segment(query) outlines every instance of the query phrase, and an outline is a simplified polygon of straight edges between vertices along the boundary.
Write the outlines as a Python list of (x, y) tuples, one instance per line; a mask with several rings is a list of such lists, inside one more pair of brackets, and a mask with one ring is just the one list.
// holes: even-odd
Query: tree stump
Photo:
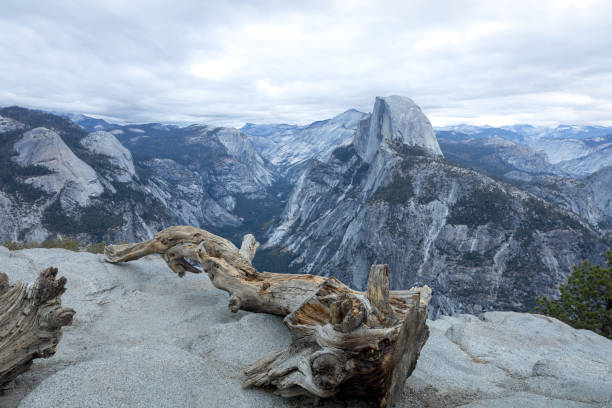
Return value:
[(13, 287), (9, 287), (6, 274), (0, 274), (0, 391), (16, 377), (26, 371), (31, 365), (34, 358), (48, 358), (56, 352), (56, 347), (61, 338), (61, 327), (72, 324), (72, 318), (75, 313), (74, 309), (61, 307), (61, 296), (65, 290), (66, 278), (55, 279), (58, 272), (57, 268), (49, 268), (41, 272), (33, 287), (29, 287), (19, 281)]
[(355, 396), (374, 400), (379, 407), (390, 407), (400, 396), (406, 379), (414, 370), (421, 349), (427, 340), (429, 332), (426, 322), (428, 303), (431, 297), (431, 289), (426, 286), (403, 291), (389, 291), (390, 273), (388, 265), (373, 265), (370, 271), (367, 292), (354, 291), (333, 277), (258, 272), (251, 264), (258, 244), (252, 235), (245, 236), (240, 250), (227, 240), (203, 230), (187, 226), (177, 226), (162, 231), (150, 240), (142, 243), (107, 246), (105, 252), (107, 262), (124, 262), (155, 253), (160, 254), (175, 273), (182, 277), (186, 271), (197, 273), (202, 272), (192, 264), (201, 264), (214, 286), (229, 293), (229, 309), (233, 312), (240, 310), (268, 313), (285, 316), (284, 322), (292, 334), (292, 343), (289, 348), (265, 357), (246, 368), (244, 386), (273, 387), (278, 394), (286, 397), (305, 396), (316, 400), (336, 396)]

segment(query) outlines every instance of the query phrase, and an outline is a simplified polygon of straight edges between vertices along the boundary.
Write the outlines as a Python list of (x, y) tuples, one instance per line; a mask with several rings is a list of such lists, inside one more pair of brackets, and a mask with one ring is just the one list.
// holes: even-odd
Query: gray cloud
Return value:
[(300, 2), (298, 6), (285, 1), (220, 2), (192, 1), (153, 2), (147, 1), (40, 1), (4, 0), (0, 17), (0, 105), (17, 104), (36, 108), (99, 115), (131, 122), (152, 121), (201, 122), (239, 126), (246, 121), (304, 123), (328, 117), (350, 108), (370, 110), (375, 95), (402, 94), (414, 98), (437, 126), (462, 122), (497, 125), (524, 122), (536, 124), (579, 123), (612, 124), (612, 54), (610, 50), (612, 3), (605, 1), (572, 0), (528, 1), (464, 1), (374, 2), (354, 0)]

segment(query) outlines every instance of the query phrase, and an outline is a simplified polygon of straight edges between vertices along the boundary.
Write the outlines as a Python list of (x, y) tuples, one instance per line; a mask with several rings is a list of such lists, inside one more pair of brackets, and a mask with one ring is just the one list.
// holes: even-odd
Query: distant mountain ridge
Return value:
[(257, 152), (248, 138), (238, 130), (194, 125), (182, 129), (176, 126), (156, 124), (113, 126), (111, 131), (96, 131), (89, 133), (69, 120), (52, 114), (15, 107), (0, 109), (0, 131), (2, 162), (0, 170), (0, 199), (4, 211), (0, 219), (5, 222), (0, 230), (0, 240), (39, 241), (58, 234), (77, 236), (85, 242), (138, 240), (148, 238), (157, 230), (173, 224), (189, 224), (212, 229), (225, 228), (228, 233), (257, 228), (247, 214), (260, 212), (267, 215), (266, 208), (283, 206), (282, 197), (268, 191), (278, 190), (276, 176)]
[[(163, 211), (154, 211), (160, 203), (138, 181), (130, 166), (122, 167), (126, 160), (130, 161), (130, 153), (109, 133), (90, 137), (84, 130), (69, 120), (53, 115), (17, 107), (0, 109), (0, 117), (19, 123), (19, 126), (1, 130), (2, 149), (0, 196), (3, 208), (0, 240), (40, 241), (56, 234), (62, 234), (81, 238), (86, 242), (134, 239), (149, 235), (154, 230), (170, 222), (169, 214)], [(116, 147), (115, 153), (104, 147)]]
[[(600, 135), (612, 131), (612, 128), (600, 127), (574, 127), (560, 126), (561, 134), (540, 131), (540, 138), (532, 138), (538, 128), (524, 125), (500, 129), (489, 127), (458, 127), (454, 130), (438, 130), (437, 135), (446, 158), (452, 162), (504, 180), (532, 193), (541, 198), (566, 208), (585, 218), (594, 226), (603, 232), (612, 231), (612, 214), (608, 198), (612, 193), (608, 186), (612, 179), (612, 134)], [(509, 128), (517, 128), (527, 134), (523, 140), (520, 134), (510, 133)], [(568, 127), (571, 132), (572, 138), (562, 138)], [(574, 138), (578, 134), (582, 139)]]
[[(435, 140), (429, 121), (410, 99), (377, 98), (372, 115), (360, 123), (351, 144), (337, 148), (327, 160), (313, 160), (298, 180), (279, 223), (273, 226), (263, 250), (277, 257), (276, 264), (260, 264), (260, 268), (277, 267), (284, 262), (291, 271), (335, 276), (357, 288), (364, 289), (369, 266), (373, 263), (387, 262), (393, 272), (391, 285), (394, 289), (426, 284), (434, 288), (433, 313), (475, 312), (493, 309), (529, 310), (536, 295), (554, 295), (557, 285), (564, 281), (572, 266), (584, 258), (598, 259), (611, 241), (574, 213), (543, 201), (526, 192), (450, 162), (431, 147)], [(408, 110), (416, 113), (406, 116), (410, 123), (394, 120), (395, 115)], [(405, 129), (411, 129), (410, 137), (406, 137)]]
[(127, 125), (112, 131), (133, 154), (136, 164), (146, 176), (149, 187), (173, 209), (184, 223), (211, 229), (246, 227), (244, 222), (257, 229), (245, 219), (250, 211), (266, 213), (273, 207), (283, 206), (282, 198), (271, 192), (281, 187), (275, 170), (255, 150), (251, 141), (245, 134), (236, 129), (193, 125), (182, 128), (159, 124)]
[(493, 128), (460, 127), (435, 131), (421, 109), (409, 97), (377, 97), (371, 114), (350, 110), (335, 117), (307, 125), (245, 125), (241, 130), (203, 125), (180, 126), (157, 123), (120, 125), (76, 114), (74, 122), (56, 115), (15, 107), (0, 109), (0, 227), (0, 240), (40, 240), (60, 234), (74, 237), (85, 243), (143, 240), (170, 224), (189, 224), (208, 229), (239, 243), (242, 234), (252, 231), (265, 246), (254, 260), (260, 268), (278, 271), (300, 271), (333, 275), (356, 287), (362, 287), (366, 270), (373, 261), (391, 264), (395, 289), (426, 283), (435, 288), (434, 313), (476, 312), (495, 308), (526, 310), (537, 294), (553, 295), (573, 265), (586, 257), (596, 263), (604, 249), (612, 244), (611, 166), (606, 166), (609, 136), (587, 136), (602, 129), (560, 127), (559, 131), (581, 136), (568, 138), (535, 131), (533, 127)]
[(253, 141), (255, 147), (261, 155), (277, 167), (280, 173), (294, 179), (298, 176), (308, 160), (314, 157), (322, 159), (329, 156), (333, 149), (350, 141), (359, 122), (368, 116), (368, 114), (352, 109), (327, 120), (317, 121), (305, 126), (278, 124), (264, 125), (246, 124), (240, 130), (250, 136)]
[[(482, 143), (492, 145), (497, 140), (504, 140), (527, 147), (531, 152), (524, 150), (515, 154), (532, 156), (531, 162), (539, 153), (546, 162), (541, 164), (539, 173), (575, 177), (584, 177), (612, 164), (612, 126), (568, 125), (564, 124), (553, 127), (537, 126), (522, 124), (498, 127), (461, 124), (433, 128), (435, 133), (441, 143), (447, 142), (446, 147), (452, 150), (448, 143), (461, 144), (470, 144), (475, 147)], [(365, 119), (369, 114), (350, 109), (333, 118), (314, 122), (304, 126), (289, 124), (259, 124), (247, 123), (239, 130), (249, 136), (257, 152), (265, 159), (272, 163), (282, 175), (289, 175), (294, 182), (304, 168), (306, 162), (313, 157), (322, 158), (328, 157), (332, 150), (337, 146), (349, 143), (360, 120)], [(61, 113), (61, 116), (68, 118), (89, 132), (100, 130), (110, 131), (131, 126), (118, 124), (80, 114)], [(463, 157), (460, 164), (469, 164)], [(180, 127), (173, 125), (164, 125), (159, 126)]]
[(103, 120), (105, 119), (95, 118), (81, 114), (68, 113), (48, 112), (65, 118), (75, 123), (81, 127), (87, 132), (102, 131), (108, 131), (119, 127), (122, 125)]
[(539, 153), (549, 164), (554, 166), (556, 170), (551, 172), (562, 175), (570, 175), (574, 177), (585, 177), (594, 172), (612, 164), (612, 127), (594, 126), (560, 125), (554, 128), (536, 127), (529, 125), (517, 125), (500, 127), (461, 125), (436, 128), (438, 138), (454, 144), (467, 143), (475, 146), (482, 143), (481, 141), (493, 139), (503, 139), (529, 148), (534, 153)]
[(509, 139), (522, 140), (526, 142), (539, 139), (550, 138), (565, 139), (563, 138), (585, 139), (608, 135), (612, 134), (612, 126), (569, 125), (564, 124), (553, 127), (537, 126), (526, 124), (520, 124), (496, 127), (487, 125), (481, 126), (463, 124), (438, 127), (434, 128), (436, 132), (452, 132), (478, 138), (484, 138), (497, 136)]

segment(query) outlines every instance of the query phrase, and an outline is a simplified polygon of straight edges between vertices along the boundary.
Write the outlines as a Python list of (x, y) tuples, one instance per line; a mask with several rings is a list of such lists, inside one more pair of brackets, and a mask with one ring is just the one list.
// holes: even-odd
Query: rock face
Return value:
[(247, 124), (240, 130), (250, 136), (258, 152), (278, 169), (280, 173), (287, 176), (292, 180), (297, 179), (308, 161), (315, 157), (321, 160), (326, 159), (336, 147), (351, 141), (355, 129), (360, 121), (368, 117), (368, 114), (351, 109), (331, 119), (315, 122), (307, 126), (285, 125), (261, 125)]
[[(551, 134), (545, 138), (521, 140), (519, 136), (511, 132), (493, 128), (460, 128), (464, 133), (459, 133), (455, 130), (439, 130), (437, 134), (446, 159), (453, 163), (502, 179), (532, 193), (541, 199), (568, 209), (586, 220), (595, 228), (605, 233), (612, 228), (612, 208), (609, 204), (611, 174), (607, 165), (610, 161), (609, 143), (610, 137), (599, 137), (582, 139), (566, 139), (555, 137)], [(602, 130), (596, 127), (592, 132)]]
[[(11, 281), (33, 282), (41, 268), (56, 265), (68, 281), (62, 303), (77, 310), (72, 326), (66, 327), (54, 357), (36, 361), (31, 369), (16, 380), (5, 395), (0, 396), (0, 405), (4, 408), (115, 406), (157, 407), (180, 406), (235, 407), (310, 407), (299, 400), (289, 401), (259, 389), (241, 389), (242, 368), (261, 356), (287, 347), (292, 340), (281, 319), (271, 315), (240, 312), (233, 314), (227, 310), (228, 296), (214, 287), (205, 275), (187, 275), (181, 280), (156, 256), (120, 265), (105, 264), (99, 255), (69, 252), (61, 249), (32, 249), (19, 251), (0, 250), (0, 265)], [(591, 332), (573, 329), (553, 319), (529, 314), (490, 312), (478, 318), (466, 315), (442, 318), (428, 323), (431, 333), (412, 375), (405, 384), (405, 395), (397, 407), (506, 407), (511, 406), (590, 407), (605, 406), (612, 401), (611, 372), (612, 342)], [(325, 401), (323, 407), (367, 407), (359, 401)]]
[(581, 216), (595, 227), (603, 231), (606, 231), (606, 220), (608, 217), (605, 212), (606, 210), (610, 214), (609, 209), (602, 208), (598, 208), (598, 204), (594, 198), (594, 191), (586, 180), (580, 180), (557, 176), (549, 176), (540, 176), (530, 177), (524, 180), (516, 180), (515, 183), (522, 189), (530, 192), (548, 202), (554, 203), (562, 207), (564, 207)]
[[(529, 310), (537, 295), (555, 296), (558, 284), (564, 282), (573, 265), (586, 258), (596, 262), (603, 260), (601, 255), (610, 242), (592, 227), (572, 213), (549, 204), (521, 190), (468, 169), (449, 164), (428, 147), (431, 141), (418, 146), (411, 143), (424, 138), (406, 134), (408, 128), (429, 135), (423, 115), (410, 104), (398, 106), (408, 106), (415, 124), (394, 120), (393, 110), (379, 98), (376, 103), (380, 112), (375, 122), (389, 125), (372, 125), (372, 119), (362, 121), (355, 135), (355, 144), (336, 149), (327, 162), (314, 162), (299, 179), (290, 197), (280, 222), (271, 230), (270, 239), (265, 245), (267, 253), (283, 259), (288, 270), (317, 274), (329, 273), (358, 288), (364, 288), (369, 264), (386, 262), (394, 272), (391, 284), (394, 289), (426, 284), (433, 288), (432, 310), (446, 314), (496, 309)], [(363, 139), (367, 133), (372, 140)], [(268, 267), (259, 263), (259, 269)]]
[(92, 152), (108, 157), (110, 166), (109, 171), (109, 176), (120, 182), (124, 183), (129, 182), (136, 177), (136, 172), (130, 151), (124, 147), (112, 133), (103, 131), (97, 131), (89, 134), (80, 141), (81, 145)]
[(548, 162), (545, 155), (535, 151), (529, 147), (513, 141), (497, 136), (484, 138), (458, 137), (455, 133), (439, 132), (437, 134), (445, 158), (451, 162), (465, 167), (469, 167), (485, 174), (505, 179), (509, 181), (529, 179), (534, 176), (543, 175), (550, 175), (569, 176), (563, 170)]
[(582, 179), (577, 179), (555, 176), (542, 176), (532, 177), (516, 183), (519, 187), (536, 195), (550, 202), (564, 207), (581, 216), (599, 230), (605, 233), (612, 232), (612, 166), (607, 166)]
[(9, 131), (13, 131), (24, 128), (23, 124), (13, 119), (6, 117), (0, 116), (0, 133), (9, 132)]
[(609, 231), (612, 230), (612, 166), (608, 166), (594, 173), (585, 179), (589, 186), (592, 192), (593, 201), (600, 215), (596, 220), (601, 229)]
[(612, 165), (612, 143), (608, 143), (605, 147), (601, 145), (597, 146), (597, 149), (591, 153), (585, 155), (577, 158), (561, 162), (556, 164), (561, 168), (568, 173), (578, 177), (585, 177), (605, 167), (608, 167)]
[(358, 154), (366, 162), (371, 163), (377, 153), (385, 152), (398, 146), (420, 147), (432, 155), (443, 156), (430, 122), (417, 105), (409, 98), (398, 96), (376, 97), (371, 117), (360, 123), (354, 136), (353, 143)]
[(147, 184), (153, 195), (160, 199), (166, 208), (172, 208), (177, 221), (189, 225), (226, 225), (235, 226), (240, 224), (240, 219), (229, 212), (210, 196), (202, 182), (202, 177), (198, 172), (190, 170), (171, 159), (155, 158), (141, 164), (153, 173), (149, 178)]
[[(82, 242), (139, 241), (170, 225), (187, 224), (211, 230), (238, 242), (244, 232), (252, 232), (261, 240), (270, 239), (258, 266), (274, 270), (331, 271), (356, 287), (363, 288), (370, 264), (384, 261), (403, 274), (394, 274), (394, 289), (425, 283), (436, 288), (433, 308), (446, 313), (483, 310), (489, 308), (528, 309), (536, 294), (554, 295), (556, 286), (564, 280), (572, 265), (586, 258), (596, 263), (611, 240), (604, 235), (612, 229), (612, 206), (609, 199), (610, 172), (605, 167), (587, 177), (575, 178), (559, 165), (590, 156), (558, 154), (556, 163), (533, 147), (539, 141), (559, 145), (570, 139), (595, 153), (608, 151), (607, 128), (567, 127), (548, 129), (520, 126), (501, 128), (463, 126), (439, 131), (444, 158), (427, 118), (410, 99), (394, 96), (376, 99), (371, 115), (351, 110), (334, 118), (304, 126), (280, 125), (248, 125), (242, 130), (195, 125), (182, 128), (158, 124), (121, 126), (86, 117), (74, 117), (85, 129), (107, 129), (90, 133), (61, 117), (18, 108), (0, 109), (0, 133), (4, 148), (0, 150), (0, 240), (38, 241), (60, 234), (78, 238)], [(505, 179), (519, 188), (488, 178), (481, 172)]]
[[(204, 163), (212, 168), (207, 175), (210, 179), (210, 188), (215, 189), (219, 202), (233, 202), (232, 195), (237, 194), (251, 194), (263, 197), (266, 192), (266, 188), (274, 182), (274, 174), (265, 167), (264, 160), (255, 150), (252, 143), (244, 133), (232, 128), (212, 128), (205, 126), (197, 130), (199, 135), (186, 139), (188, 144), (203, 144), (206, 148), (214, 136), (226, 150), (214, 162)], [(231, 205), (227, 207), (233, 209)]]
[(2, 134), (5, 148), (1, 152), (0, 200), (4, 201), (3, 212), (5, 222), (0, 229), (0, 240), (40, 241), (60, 234), (78, 238), (83, 243), (136, 239), (152, 235), (152, 231), (170, 223), (171, 215), (161, 204), (138, 180), (130, 153), (117, 140), (112, 134), (103, 132), (88, 134), (72, 122), (57, 116), (15, 107), (0, 110), (3, 115), (23, 125)]
[(14, 145), (14, 149), (17, 154), (14, 159), (21, 167), (36, 166), (41, 166), (49, 170), (50, 174), (28, 178), (25, 181), (49, 193), (58, 193), (64, 191), (62, 198), (69, 202), (84, 207), (89, 203), (91, 197), (99, 196), (105, 190), (97, 177), (95, 170), (75, 155), (56, 132), (40, 127), (26, 132)]
[(113, 131), (132, 153), (137, 167), (144, 169), (142, 182), (170, 211), (175, 220), (174, 224), (188, 224), (213, 230), (227, 229), (247, 230), (246, 223), (253, 230), (257, 230), (256, 222), (251, 222), (248, 212), (266, 214), (269, 207), (285, 205), (278, 196), (271, 192), (276, 182), (276, 174), (256, 151), (245, 134), (235, 129), (210, 127), (202, 125), (194, 125), (183, 128), (156, 124), (126, 126)]
[(558, 138), (541, 138), (529, 144), (531, 148), (545, 155), (550, 163), (552, 163), (562, 171), (575, 177), (585, 177), (599, 170), (604, 167), (612, 165), (612, 128), (607, 135), (580, 139), (574, 138), (556, 139)]
[[(235, 129), (195, 125), (184, 128), (156, 124), (123, 126), (106, 124), (109, 131), (95, 131), (89, 134), (71, 122), (58, 116), (16, 107), (2, 109), (2, 135), (6, 141), (0, 162), (0, 201), (4, 203), (2, 217), (7, 221), (0, 229), (0, 240), (39, 241), (57, 234), (76, 236), (83, 242), (139, 240), (151, 237), (154, 232), (172, 224), (188, 224), (239, 233), (248, 230), (258, 233), (258, 222), (264, 222), (281, 212), (284, 202), (283, 187), (277, 187), (276, 174), (257, 152), (246, 135)], [(85, 118), (79, 122), (95, 127), (101, 126), (98, 120)]]
[[(500, 157), (502, 163), (478, 163), (482, 157), (487, 159), (491, 152), (481, 146), (498, 138), (522, 146), (513, 153), (506, 149), (510, 156), (522, 156), (523, 163), (528, 156), (539, 156), (535, 161), (531, 160), (532, 165), (525, 169), (529, 173), (547, 173), (582, 178), (612, 164), (612, 127), (590, 126), (572, 126), (562, 125), (555, 128), (534, 127), (527, 125), (518, 125), (499, 128), (462, 125), (445, 127), (437, 129), (437, 134), (451, 154), (450, 158), (465, 161), (472, 167), (486, 170), (487, 172), (499, 170), (494, 167), (514, 164), (506, 162), (506, 157)], [(476, 149), (471, 152), (468, 146)], [(461, 153), (458, 156), (452, 153)]]

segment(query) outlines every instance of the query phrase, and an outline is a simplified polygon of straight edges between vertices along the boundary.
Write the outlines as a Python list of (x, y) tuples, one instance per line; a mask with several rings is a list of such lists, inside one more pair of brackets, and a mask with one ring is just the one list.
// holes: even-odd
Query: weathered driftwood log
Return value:
[(252, 312), (261, 312), (285, 316), (299, 307), (302, 303), (327, 278), (311, 275), (291, 275), (265, 272), (260, 273), (251, 264), (257, 245), (254, 237), (249, 234), (245, 237), (240, 250), (228, 240), (204, 230), (189, 226), (177, 226), (163, 230), (150, 240), (135, 244), (110, 245), (105, 248), (105, 259), (112, 263), (131, 261), (152, 254), (160, 254), (171, 269), (181, 277), (186, 272), (201, 273), (200, 269), (194, 267), (192, 263), (200, 264), (208, 274), (214, 286), (229, 293), (230, 297), (229, 308), (233, 313), (241, 309)]
[(41, 272), (33, 286), (29, 287), (19, 281), (13, 287), (9, 287), (6, 274), (0, 274), (0, 390), (16, 377), (24, 372), (31, 366), (33, 359), (50, 357), (55, 353), (57, 344), (61, 338), (61, 327), (72, 324), (72, 319), (75, 312), (72, 308), (62, 308), (60, 296), (65, 292), (66, 278), (55, 279), (58, 271), (56, 268), (49, 268)]
[(167, 228), (150, 240), (142, 243), (108, 246), (105, 250), (107, 262), (124, 262), (155, 253), (161, 254), (172, 270), (182, 276), (187, 271), (200, 273), (193, 263), (201, 264), (216, 287), (230, 294), (229, 307), (232, 312), (243, 310), (281, 315), (292, 336), (292, 345), (287, 349), (263, 358), (247, 368), (245, 386), (273, 387), (279, 395), (288, 397), (304, 396), (316, 399), (337, 395), (356, 396), (372, 399), (381, 407), (390, 406), (400, 396), (405, 381), (414, 369), (421, 349), (428, 337), (427, 306), (432, 292), (427, 286), (399, 292), (389, 291), (389, 268), (385, 265), (372, 265), (366, 293), (353, 290), (332, 277), (259, 272), (250, 264), (258, 244), (252, 235), (245, 236), (240, 250), (227, 240), (203, 230), (186, 226)]

